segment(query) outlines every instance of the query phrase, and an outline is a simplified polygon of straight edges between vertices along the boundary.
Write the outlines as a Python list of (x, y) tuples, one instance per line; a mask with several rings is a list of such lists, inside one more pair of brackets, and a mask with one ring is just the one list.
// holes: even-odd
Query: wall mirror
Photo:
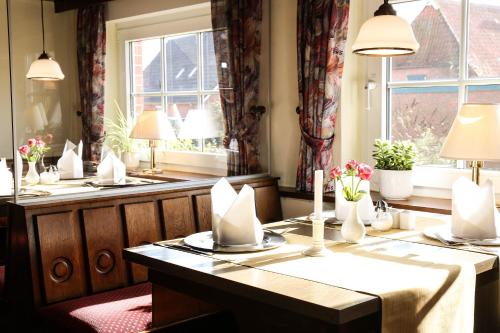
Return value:
[[(107, 1), (17, 0), (0, 0), (0, 66), (4, 79), (0, 84), (1, 140), (0, 155), (16, 177), (16, 201), (50, 196), (89, 193), (106, 190), (120, 190), (124, 187), (203, 180), (223, 176), (237, 176), (266, 173), (269, 169), (269, 1), (263, 0), (260, 8), (237, 10), (233, 1), (210, 2), (194, 0), (159, 1), (111, 0)], [(0, 173), (8, 178), (3, 161)], [(9, 197), (11, 190), (3, 190), (3, 198)], [(238, 17), (238, 12), (251, 13), (244, 17)]]

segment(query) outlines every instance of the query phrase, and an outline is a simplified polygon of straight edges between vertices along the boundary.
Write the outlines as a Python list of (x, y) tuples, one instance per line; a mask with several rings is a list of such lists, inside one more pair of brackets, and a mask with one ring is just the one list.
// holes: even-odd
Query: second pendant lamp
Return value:
[(402, 18), (397, 16), (396, 12), (388, 0), (384, 0), (384, 2), (374, 14), (375, 16), (367, 21), (363, 24), (357, 37), (352, 47), (353, 53), (364, 55), (384, 57), (388, 57), (413, 54), (417, 52), (419, 48), (419, 44), (416, 39), (410, 24)]
[(28, 79), (37, 80), (48, 81), (52, 81), (63, 80), (65, 76), (64, 75), (59, 64), (46, 53), (45, 48), (45, 36), (43, 0), (41, 0), (41, 13), (42, 31), (43, 51), (41, 55), (32, 63), (26, 76)]

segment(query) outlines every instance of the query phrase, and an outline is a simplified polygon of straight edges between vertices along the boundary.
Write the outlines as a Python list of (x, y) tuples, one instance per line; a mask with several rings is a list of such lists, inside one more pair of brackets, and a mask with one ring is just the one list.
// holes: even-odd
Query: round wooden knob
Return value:
[(66, 281), (71, 277), (73, 270), (73, 269), (72, 265), (69, 259), (63, 257), (59, 257), (52, 261), (52, 263), (50, 272), (50, 276), (53, 281), (57, 283), (61, 283)]
[(112, 271), (115, 265), (115, 259), (113, 253), (108, 250), (100, 250), (96, 255), (96, 261), (95, 268), (97, 272), (104, 275)]

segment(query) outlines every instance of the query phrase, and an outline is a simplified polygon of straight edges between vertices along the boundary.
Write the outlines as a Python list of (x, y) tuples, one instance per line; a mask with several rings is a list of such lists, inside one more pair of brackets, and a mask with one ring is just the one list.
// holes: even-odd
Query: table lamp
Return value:
[(155, 110), (156, 111), (145, 111), (139, 116), (135, 125), (130, 135), (130, 138), (139, 139), (145, 139), (149, 140), (149, 146), (151, 150), (150, 169), (144, 171), (150, 173), (160, 173), (163, 171), (156, 168), (155, 148), (156, 149), (158, 140), (167, 140), (176, 139), (175, 134), (164, 112)]
[(458, 113), (448, 134), (441, 151), (440, 156), (443, 158), (468, 161), (468, 166), (472, 168), (472, 181), (479, 185), (480, 179), (480, 168), (484, 166), (484, 161), (500, 161), (500, 104), (464, 104)]
[(204, 109), (193, 109), (189, 110), (180, 130), (178, 137), (185, 139), (212, 138), (221, 137), (221, 131), (217, 127), (214, 121), (211, 120), (208, 113), (208, 110)]

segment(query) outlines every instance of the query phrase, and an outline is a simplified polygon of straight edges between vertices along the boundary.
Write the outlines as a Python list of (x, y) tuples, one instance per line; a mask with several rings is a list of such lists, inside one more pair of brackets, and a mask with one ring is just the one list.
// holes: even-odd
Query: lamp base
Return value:
[(141, 171), (145, 174), (149, 174), (153, 175), (158, 174), (162, 174), (164, 170), (156, 168), (152, 169), (151, 168), (149, 169), (144, 169)]

